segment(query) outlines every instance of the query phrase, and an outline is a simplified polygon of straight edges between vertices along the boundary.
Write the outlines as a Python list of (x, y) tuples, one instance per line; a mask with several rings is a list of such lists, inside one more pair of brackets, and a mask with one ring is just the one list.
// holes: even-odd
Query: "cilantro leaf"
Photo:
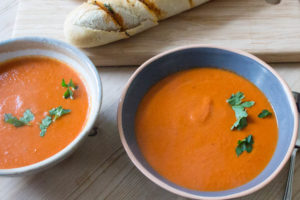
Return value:
[(253, 137), (254, 136), (250, 135), (245, 138), (246, 139), (240, 140), (238, 141), (238, 145), (235, 150), (237, 155), (238, 156), (239, 156), (245, 151), (249, 152), (248, 153), (252, 152), (254, 142)]
[(260, 118), (265, 118), (272, 115), (272, 113), (265, 109), (257, 116)]
[(247, 117), (248, 115), (244, 107), (240, 105), (236, 106), (232, 106), (232, 108), (235, 112), (235, 115), (237, 119), (244, 118), (242, 117)]
[(243, 93), (241, 92), (237, 92), (236, 94), (232, 94), (231, 96), (227, 101), (230, 105), (234, 106), (235, 105), (239, 105), (244, 97), (245, 97)]
[(22, 121), (26, 123), (27, 124), (29, 124), (30, 121), (34, 120), (34, 116), (32, 112), (28, 109), (23, 113), (23, 117), (20, 118), (20, 121)]
[(249, 108), (253, 106), (255, 103), (254, 101), (250, 101), (242, 102), (242, 99), (245, 97), (243, 93), (241, 92), (237, 92), (236, 94), (232, 94), (230, 98), (226, 101), (232, 106), (233, 111), (234, 109), (235, 115), (237, 120), (236, 121), (231, 128), (231, 130), (232, 130), (236, 129), (241, 130), (247, 126), (247, 119), (248, 115), (245, 108)]
[(243, 106), (245, 108), (249, 108), (253, 106), (255, 103), (254, 101), (247, 101), (245, 102), (244, 102), (240, 105)]
[(51, 109), (49, 112), (49, 116), (48, 114), (42, 121), (40, 125), (40, 135), (42, 138), (45, 134), (49, 126), (56, 121), (56, 119), (60, 118), (62, 116), (71, 112), (71, 110), (69, 109), (63, 109), (62, 105), (61, 107), (60, 105), (59, 107)]
[(52, 122), (52, 118), (51, 117), (47, 115), (42, 121), (40, 125), (40, 131), (41, 129), (40, 134), (41, 138), (42, 137), (44, 136), (46, 132), (48, 127), (49, 127)]
[(247, 123), (247, 118), (245, 117), (241, 117), (243, 118), (238, 119), (233, 125), (231, 128), (231, 130), (234, 130), (235, 128), (239, 130), (241, 130), (247, 126), (248, 122)]
[(73, 91), (71, 90), (75, 90), (79, 87), (77, 86), (73, 83), (72, 79), (71, 78), (69, 82), (67, 85), (64, 79), (62, 79), (62, 85), (61, 83), (62, 87), (68, 88), (67, 89), (63, 96), (65, 99), (69, 99), (67, 98), (73, 99)]
[(68, 87), (70, 87), (74, 90), (75, 90), (79, 87), (77, 85), (76, 87), (72, 80), (71, 78), (68, 84)]
[(7, 123), (9, 123), (15, 126), (16, 127), (20, 127), (26, 125), (26, 123), (18, 119), (10, 114), (4, 114), (4, 121)]
[(23, 117), (20, 118), (20, 120), (16, 117), (15, 117), (11, 114), (7, 113), (9, 114), (4, 114), (4, 121), (7, 123), (9, 123), (15, 126), (15, 127), (19, 127), (27, 125), (29, 125), (29, 122), (33, 120), (34, 120), (34, 116), (32, 112), (28, 109), (23, 113)]
[(64, 87), (68, 88), (68, 85), (66, 84), (64, 79), (62, 79), (62, 87)]
[(71, 98), (69, 99), (73, 99), (73, 91), (72, 90), (68, 88), (64, 94), (63, 97), (66, 99)]
[(60, 105), (59, 107), (51, 109), (49, 112), (50, 115), (53, 116), (54, 116), (53, 121), (54, 122), (55, 120), (63, 115), (70, 113), (72, 111), (69, 109), (63, 109), (62, 105), (61, 107)]

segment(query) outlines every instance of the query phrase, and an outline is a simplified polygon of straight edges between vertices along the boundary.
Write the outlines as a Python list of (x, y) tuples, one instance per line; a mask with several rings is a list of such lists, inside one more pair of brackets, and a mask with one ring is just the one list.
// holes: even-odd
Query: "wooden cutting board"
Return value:
[[(203, 43), (207, 44), (220, 45), (232, 48), (237, 48), (248, 51), (255, 54), (268, 62), (281, 62), (300, 61), (300, 2), (297, 0), (283, 0), (279, 5), (272, 5), (265, 2), (265, 0), (214, 0), (204, 5), (183, 13), (161, 22), (158, 26), (151, 29), (126, 40), (116, 42), (105, 46), (83, 50), (91, 58), (96, 65), (106, 66), (125, 65), (138, 65), (154, 55), (169, 49), (180, 46), (190, 44), (199, 44)], [(81, 4), (84, 0), (21, 0), (20, 3), (13, 36), (45, 36), (54, 38), (64, 40), (63, 29), (64, 20), (67, 15), (72, 9)]]

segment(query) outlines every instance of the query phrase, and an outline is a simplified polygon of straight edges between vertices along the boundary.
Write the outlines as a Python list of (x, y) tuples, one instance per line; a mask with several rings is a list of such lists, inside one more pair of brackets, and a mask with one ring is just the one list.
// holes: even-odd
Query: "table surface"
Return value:
[[(103, 84), (103, 91), (104, 95), (102, 109), (97, 124), (99, 128), (98, 135), (94, 137), (90, 137), (68, 158), (59, 164), (47, 170), (34, 175), (23, 177), (0, 177), (0, 199), (24, 200), (47, 199), (98, 199), (115, 200), (119, 199), (130, 200), (151, 200), (155, 199), (160, 200), (186, 199), (168, 192), (157, 186), (141, 174), (130, 161), (125, 152), (120, 141), (116, 121), (116, 113), (119, 98), (125, 84), (137, 66), (131, 67), (106, 67), (98, 68)], [(289, 164), (287, 164), (278, 176), (269, 184), (261, 190), (240, 199), (271, 200), (282, 199), (285, 188)], [(18, 0), (0, 0), (0, 41), (11, 37), (13, 27), (18, 4)], [(300, 63), (283, 63), (279, 64), (270, 64), (285, 79), (292, 90), (300, 91)], [(293, 199), (300, 199), (300, 154), (298, 154), (296, 163), (294, 180), (293, 195)]]

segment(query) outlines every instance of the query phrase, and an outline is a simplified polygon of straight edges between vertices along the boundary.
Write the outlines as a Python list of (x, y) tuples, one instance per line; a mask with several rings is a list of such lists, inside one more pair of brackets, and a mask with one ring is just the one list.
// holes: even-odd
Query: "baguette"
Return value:
[(88, 0), (88, 2), (81, 5), (71, 12), (66, 19), (64, 26), (64, 31), (66, 39), (71, 43), (79, 47), (85, 48), (98, 46), (107, 44), (112, 42), (130, 37), (145, 30), (158, 25), (158, 21), (162, 20), (209, 1), (210, 0)]

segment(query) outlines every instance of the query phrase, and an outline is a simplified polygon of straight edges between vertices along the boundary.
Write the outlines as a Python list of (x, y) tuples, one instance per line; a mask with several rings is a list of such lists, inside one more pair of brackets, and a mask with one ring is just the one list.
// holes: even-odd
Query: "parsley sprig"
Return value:
[(61, 107), (60, 105), (59, 107), (51, 109), (49, 112), (50, 115), (53, 116), (53, 122), (58, 118), (62, 116), (63, 115), (70, 113), (72, 111), (69, 109), (63, 109), (62, 105)]
[(253, 137), (254, 136), (250, 135), (248, 136), (244, 139), (242, 140), (238, 140), (238, 146), (236, 148), (236, 152), (237, 156), (239, 156), (245, 151), (247, 151), (249, 153), (252, 151), (254, 142)]
[(245, 108), (249, 108), (253, 106), (255, 103), (254, 101), (250, 101), (242, 102), (242, 98), (243, 100), (245, 96), (244, 95), (242, 92), (237, 92), (236, 94), (232, 94), (230, 98), (226, 101), (233, 107), (231, 108), (235, 111), (236, 121), (231, 128), (231, 130), (238, 129), (236, 130), (241, 130), (246, 127), (248, 123), (247, 121), (248, 113), (247, 113)]
[(60, 105), (59, 107), (51, 109), (49, 112), (49, 115), (48, 115), (44, 118), (40, 124), (40, 135), (42, 138), (45, 134), (49, 126), (59, 118), (64, 115), (69, 113), (72, 111), (69, 109), (63, 109), (62, 105), (61, 107)]
[(46, 132), (48, 127), (49, 127), (52, 122), (52, 118), (51, 117), (47, 115), (42, 121), (40, 125), (40, 131), (41, 129), (40, 134), (41, 138), (42, 137), (44, 136)]
[(262, 112), (257, 116), (260, 118), (265, 118), (272, 115), (272, 113), (266, 109), (262, 110)]
[(62, 79), (62, 84), (61, 82), (62, 87), (68, 88), (67, 89), (63, 96), (65, 99), (69, 99), (67, 98), (73, 99), (73, 91), (77, 89), (79, 87), (77, 86), (73, 83), (72, 79), (71, 78), (69, 82), (67, 85), (64, 79)]
[(34, 116), (32, 112), (28, 109), (23, 113), (23, 117), (22, 117), (19, 119), (11, 114), (10, 113), (6, 114), (4, 114), (4, 121), (7, 123), (9, 123), (15, 126), (16, 127), (21, 127), (26, 125), (30, 125), (30, 121), (34, 120)]

